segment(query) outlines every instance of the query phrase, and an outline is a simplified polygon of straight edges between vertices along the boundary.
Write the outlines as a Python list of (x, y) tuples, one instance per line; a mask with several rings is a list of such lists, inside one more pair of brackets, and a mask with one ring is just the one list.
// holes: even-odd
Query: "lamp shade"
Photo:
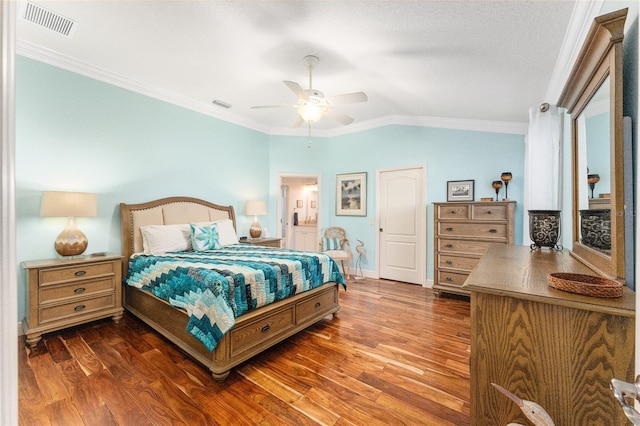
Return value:
[(77, 192), (53, 191), (43, 191), (42, 194), (40, 216), (47, 217), (92, 217), (97, 215), (96, 195), (91, 193)]
[(250, 200), (246, 202), (245, 209), (245, 214), (248, 216), (259, 216), (267, 214), (266, 202), (258, 200)]

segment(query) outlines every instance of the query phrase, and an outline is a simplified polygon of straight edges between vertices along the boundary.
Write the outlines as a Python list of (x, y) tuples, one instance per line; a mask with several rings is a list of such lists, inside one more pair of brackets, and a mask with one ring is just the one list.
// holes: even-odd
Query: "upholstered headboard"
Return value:
[(124, 260), (125, 277), (128, 264), (128, 259), (132, 254), (143, 251), (141, 227), (148, 225), (168, 225), (231, 219), (236, 229), (236, 221), (233, 206), (222, 206), (195, 198), (187, 197), (170, 197), (139, 204), (120, 204), (122, 224), (122, 248)]

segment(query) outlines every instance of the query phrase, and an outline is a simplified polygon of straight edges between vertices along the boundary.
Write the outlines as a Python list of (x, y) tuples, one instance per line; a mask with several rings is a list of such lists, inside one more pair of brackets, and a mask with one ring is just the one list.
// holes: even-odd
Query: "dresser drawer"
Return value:
[(438, 256), (439, 258), (439, 268), (449, 268), (460, 269), (470, 271), (478, 264), (479, 258), (467, 257), (448, 255), (442, 255), (442, 254)]
[(275, 335), (285, 331), (294, 326), (294, 306), (274, 313), (266, 317), (259, 319), (254, 322), (244, 325), (238, 328), (234, 328), (230, 331), (231, 355), (234, 356), (244, 351), (253, 347)]
[(97, 279), (90, 281), (79, 281), (71, 284), (56, 286), (50, 286), (41, 287), (39, 291), (39, 301), (41, 304), (45, 304), (71, 298), (76, 298), (82, 296), (86, 296), (107, 291), (114, 291), (114, 280), (108, 276), (107, 278)]
[(473, 254), (480, 255), (484, 254), (489, 245), (494, 242), (482, 241), (467, 240), (445, 239), (439, 239), (438, 250), (441, 252), (457, 252)]
[(328, 290), (311, 298), (296, 304), (296, 322), (299, 324), (303, 322), (310, 317), (315, 316), (324, 311), (328, 312), (337, 306), (337, 293), (334, 288)]
[(459, 236), (484, 238), (501, 239), (506, 239), (507, 235), (507, 224), (503, 223), (481, 223), (483, 222), (466, 223), (438, 222), (439, 227), (438, 231), (441, 236)]
[(440, 270), (438, 274), (438, 283), (443, 285), (447, 285), (451, 286), (452, 285), (461, 287), (464, 283), (468, 275), (467, 273), (461, 273), (445, 271)]
[(81, 280), (107, 275), (115, 275), (114, 262), (109, 262), (86, 265), (78, 265), (66, 267), (43, 269), (40, 272), (39, 285), (41, 286), (54, 285), (63, 282), (68, 282), (74, 280), (83, 279)]
[(109, 294), (104, 296), (57, 305), (46, 307), (40, 307), (39, 312), (39, 320), (41, 324), (48, 322), (76, 316), (80, 316), (86, 314), (109, 308), (115, 307), (115, 294)]
[(444, 219), (468, 219), (470, 206), (466, 204), (450, 204), (448, 205), (438, 205), (438, 210), (437, 214), (439, 218)]
[(476, 205), (472, 206), (472, 219), (477, 220), (506, 220), (508, 215), (507, 212), (507, 205), (493, 205), (490, 203), (480, 205)]

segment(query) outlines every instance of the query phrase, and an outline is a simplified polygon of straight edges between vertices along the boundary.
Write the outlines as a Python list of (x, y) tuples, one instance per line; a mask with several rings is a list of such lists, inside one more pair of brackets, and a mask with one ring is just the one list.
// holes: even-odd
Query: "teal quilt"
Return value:
[(234, 244), (220, 249), (171, 253), (160, 255), (133, 255), (129, 260), (129, 271), (125, 280), (126, 284), (145, 290), (177, 307), (185, 310), (190, 318), (186, 330), (203, 343), (209, 351), (213, 351), (222, 337), (234, 326), (236, 318), (255, 309), (317, 287), (328, 282), (340, 283), (346, 290), (346, 282), (335, 261), (322, 253), (270, 248), (248, 244)]

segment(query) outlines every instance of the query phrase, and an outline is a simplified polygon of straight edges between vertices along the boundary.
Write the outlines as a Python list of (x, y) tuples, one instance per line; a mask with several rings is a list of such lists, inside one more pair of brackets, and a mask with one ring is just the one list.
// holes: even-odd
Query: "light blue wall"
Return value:
[[(509, 189), (510, 199), (522, 201), (524, 150), (524, 137), (516, 135), (406, 126), (391, 126), (330, 138), (314, 137), (309, 149), (307, 137), (270, 136), (235, 125), (23, 57), (17, 57), (16, 142), (17, 260), (54, 258), (53, 240), (66, 224), (66, 218), (39, 218), (40, 196), (42, 190), (68, 190), (96, 192), (98, 201), (98, 217), (80, 218), (76, 222), (89, 239), (88, 253), (103, 251), (121, 253), (119, 202), (136, 203), (169, 196), (187, 195), (233, 205), (237, 212), (239, 234), (246, 233), (252, 219), (243, 215), (245, 199), (255, 198), (268, 200), (269, 215), (261, 220), (263, 227), (276, 230), (277, 173), (319, 174), (322, 178), (320, 213), (324, 226), (337, 225), (347, 228), (352, 238), (363, 240), (369, 252), (364, 269), (375, 270), (375, 178), (377, 169), (420, 164), (427, 166), (427, 263), (427, 277), (433, 277), (433, 202), (446, 200), (446, 180), (472, 179), (476, 181), (475, 198), (495, 196), (489, 183), (505, 171), (511, 171), (514, 177)], [(368, 217), (335, 217), (335, 174), (363, 171), (368, 173)], [(19, 269), (19, 319), (25, 314), (25, 276)], [(516, 243), (522, 242), (522, 210), (517, 207)]]
[[(19, 56), (16, 68), (16, 190), (17, 212), (17, 257), (18, 261), (56, 257), (52, 242), (67, 223), (65, 218), (39, 218), (41, 190), (68, 190), (96, 192), (98, 202), (98, 218), (78, 218), (77, 223), (89, 240), (88, 253), (102, 251), (121, 252), (120, 223), (118, 204), (143, 202), (163, 197), (181, 195), (192, 196), (235, 206), (239, 230), (248, 229), (251, 219), (244, 216), (244, 201), (251, 198), (266, 199), (269, 190), (268, 137), (264, 134), (219, 120)], [(24, 272), (19, 269), (19, 319), (25, 315)]]
[[(509, 198), (518, 202), (516, 209), (516, 244), (522, 244), (522, 210), (524, 169), (524, 136), (520, 135), (406, 126), (388, 126), (367, 131), (326, 139), (314, 138), (311, 149), (307, 148), (307, 138), (283, 137), (272, 137), (270, 145), (271, 154), (271, 196), (274, 201), (277, 195), (277, 173), (317, 173), (321, 175), (320, 211), (322, 226), (343, 226), (347, 231), (351, 240), (361, 239), (367, 249), (367, 256), (362, 269), (376, 271), (375, 243), (376, 171), (380, 169), (424, 164), (427, 170), (427, 278), (433, 279), (433, 202), (446, 201), (446, 181), (451, 180), (475, 179), (475, 199), (496, 196), (490, 182), (499, 179), (502, 172), (509, 171), (514, 175), (509, 187)], [(368, 172), (367, 217), (335, 216), (335, 187), (336, 173)], [(505, 194), (503, 188), (500, 193), (501, 200)]]

